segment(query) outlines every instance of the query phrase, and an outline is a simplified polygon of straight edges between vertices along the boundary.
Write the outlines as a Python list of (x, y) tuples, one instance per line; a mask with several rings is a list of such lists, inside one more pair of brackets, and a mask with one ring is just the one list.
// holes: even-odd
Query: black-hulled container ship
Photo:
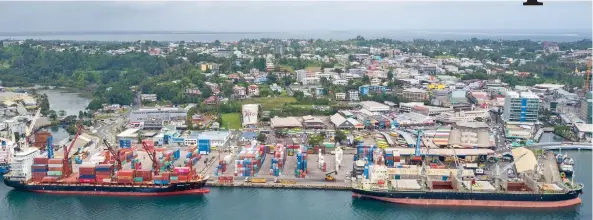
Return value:
[[(204, 187), (208, 177), (199, 176), (189, 167), (176, 167), (173, 172), (159, 172), (153, 174), (154, 170), (130, 169), (121, 169), (121, 165), (116, 172), (114, 165), (109, 163), (101, 164), (81, 164), (78, 168), (78, 173), (72, 173), (72, 164), (66, 159), (50, 159), (46, 156), (39, 156), (39, 149), (29, 148), (16, 153), (11, 163), (11, 172), (3, 176), (5, 184), (17, 190), (41, 193), (58, 194), (121, 196), (160, 196), (204, 194), (210, 191)], [(120, 157), (128, 157), (132, 154), (123, 153)], [(171, 157), (170, 152), (164, 158)]]
[(362, 177), (360, 177), (353, 182), (353, 197), (371, 199), (400, 204), (431, 206), (456, 206), (479, 207), (510, 208), (554, 208), (574, 206), (581, 203), (579, 196), (582, 192), (584, 185), (564, 181), (551, 184), (539, 183), (528, 176), (512, 181), (501, 180), (489, 181), (478, 181), (468, 173), (462, 170), (450, 169), (400, 168), (389, 168), (377, 165), (371, 165)]

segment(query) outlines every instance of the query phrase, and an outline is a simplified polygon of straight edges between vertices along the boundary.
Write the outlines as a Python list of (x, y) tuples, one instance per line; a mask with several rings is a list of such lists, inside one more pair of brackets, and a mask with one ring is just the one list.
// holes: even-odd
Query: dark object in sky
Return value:
[(543, 2), (539, 2), (538, 0), (528, 0), (522, 4), (525, 6), (543, 6)]

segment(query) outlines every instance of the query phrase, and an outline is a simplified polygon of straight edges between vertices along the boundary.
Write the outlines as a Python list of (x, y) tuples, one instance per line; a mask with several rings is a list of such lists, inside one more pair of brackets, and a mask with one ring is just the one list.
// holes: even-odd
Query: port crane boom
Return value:
[(121, 170), (122, 168), (122, 163), (119, 157), (119, 156), (115, 150), (106, 139), (103, 139), (103, 142), (106, 148), (111, 154), (114, 157), (117, 164), (116, 163), (116, 168), (117, 170)]
[(155, 176), (159, 175), (158, 162), (156, 157), (156, 153), (154, 149), (151, 150), (144, 141), (143, 143), (142, 141), (142, 146), (143, 148), (147, 153), (152, 162), (153, 171)]
[(75, 142), (76, 142), (80, 134), (82, 129), (82, 125), (78, 125), (77, 131), (75, 136), (71, 142), (69, 147), (64, 149), (64, 155), (63, 162), (64, 170), (63, 174), (66, 176), (69, 176), (72, 172), (72, 166), (69, 159), (69, 155)]

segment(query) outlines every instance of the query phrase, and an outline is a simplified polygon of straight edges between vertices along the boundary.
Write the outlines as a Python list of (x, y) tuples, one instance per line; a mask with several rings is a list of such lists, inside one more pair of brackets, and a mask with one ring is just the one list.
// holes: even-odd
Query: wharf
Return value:
[(240, 183), (226, 184), (222, 184), (215, 182), (207, 182), (205, 186), (212, 187), (226, 187), (249, 188), (262, 188), (293, 189), (297, 189), (320, 190), (337, 190), (348, 191), (352, 189), (352, 187), (345, 184), (330, 184), (332, 183), (327, 184), (322, 182), (316, 183), (300, 183), (292, 184), (270, 183)]

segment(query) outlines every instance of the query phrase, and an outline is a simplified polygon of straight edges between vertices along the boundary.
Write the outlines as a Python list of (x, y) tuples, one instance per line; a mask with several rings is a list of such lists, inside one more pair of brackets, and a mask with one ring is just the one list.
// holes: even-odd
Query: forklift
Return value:
[(335, 181), (335, 177), (331, 174), (333, 174), (337, 175), (337, 171), (331, 171), (333, 172), (326, 173), (325, 176), (325, 181)]

